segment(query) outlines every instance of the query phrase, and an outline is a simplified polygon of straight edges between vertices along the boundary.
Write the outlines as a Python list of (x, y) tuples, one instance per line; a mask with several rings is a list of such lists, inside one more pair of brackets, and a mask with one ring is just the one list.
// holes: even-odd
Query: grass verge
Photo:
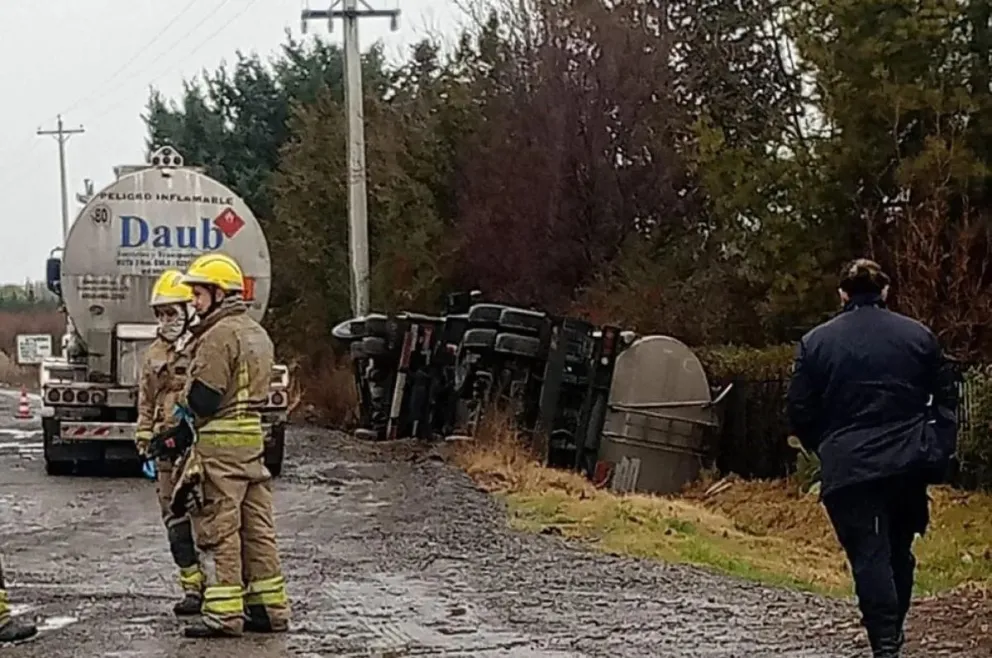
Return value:
[[(606, 552), (696, 565), (758, 582), (832, 595), (850, 595), (852, 588), (847, 564), (823, 509), (814, 496), (802, 496), (790, 481), (750, 482), (729, 478), (715, 486), (712, 481), (703, 481), (679, 496), (619, 495), (597, 489), (577, 474), (544, 468), (500, 420), (488, 421), (476, 440), (463, 442), (453, 451), (452, 459), (484, 488), (506, 499), (512, 527), (526, 531), (561, 535), (582, 541)], [(992, 584), (992, 496), (934, 488), (930, 532), (915, 545), (919, 563), (917, 589), (920, 595), (935, 594), (972, 583)]]

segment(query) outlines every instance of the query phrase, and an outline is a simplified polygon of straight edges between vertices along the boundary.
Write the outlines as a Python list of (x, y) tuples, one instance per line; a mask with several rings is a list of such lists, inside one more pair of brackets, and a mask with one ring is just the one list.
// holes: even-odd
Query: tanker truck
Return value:
[[(167, 268), (183, 269), (200, 254), (216, 250), (235, 258), (245, 271), (244, 295), (251, 317), (261, 321), (267, 307), (272, 282), (268, 245), (259, 222), (241, 198), (197, 167), (185, 166), (182, 155), (167, 145), (150, 154), (147, 164), (116, 167), (116, 181), (90, 197), (75, 219), (59, 257), (54, 251), (47, 263), (47, 287), (61, 299), (67, 327), (61, 356), (44, 359), (40, 369), (45, 470), (51, 475), (70, 474), (80, 465), (99, 465), (113, 468), (140, 463), (133, 437), (136, 429), (138, 385), (144, 350), (156, 336), (156, 320), (147, 303), (156, 278)], [(265, 431), (265, 462), (274, 476), (282, 472), (289, 379), (287, 366), (275, 365), (262, 418)]]

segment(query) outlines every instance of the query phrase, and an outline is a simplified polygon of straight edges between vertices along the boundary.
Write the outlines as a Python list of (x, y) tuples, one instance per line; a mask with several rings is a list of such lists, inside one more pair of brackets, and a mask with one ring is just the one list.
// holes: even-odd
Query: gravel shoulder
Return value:
[[(470, 479), (423, 448), (404, 444), (367, 446), (333, 431), (293, 428), (284, 476), (276, 480), (277, 525), (295, 616), (292, 633), (276, 638), (253, 636), (209, 645), (214, 656), (411, 656), (415, 655), (549, 657), (580, 656), (781, 656), (838, 658), (865, 647), (854, 611), (848, 603), (740, 582), (690, 567), (664, 565), (598, 553), (556, 537), (509, 531), (501, 503), (479, 490)], [(20, 613), (40, 619), (46, 631), (17, 650), (24, 658), (74, 656), (204, 656), (204, 644), (178, 637), (179, 623), (167, 612), (175, 593), (164, 533), (159, 526), (152, 485), (139, 479), (45, 477), (40, 453), (31, 449), (0, 452), (0, 544)], [(21, 425), (21, 444), (35, 447), (41, 440)], [(5, 401), (0, 398), (0, 414), (9, 419)]]

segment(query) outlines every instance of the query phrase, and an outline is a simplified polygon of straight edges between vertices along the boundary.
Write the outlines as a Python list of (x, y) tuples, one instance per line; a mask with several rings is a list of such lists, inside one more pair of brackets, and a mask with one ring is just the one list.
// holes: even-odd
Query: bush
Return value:
[(52, 336), (53, 342), (53, 348), (57, 350), (60, 343), (60, 339), (65, 329), (65, 316), (58, 311), (48, 308), (27, 308), (19, 311), (0, 310), (0, 350), (16, 361), (16, 336), (22, 334), (46, 334)]
[(957, 483), (964, 487), (988, 489), (992, 488), (992, 367), (986, 366), (970, 367), (964, 374), (963, 394), (959, 408), (959, 434), (958, 457), (960, 464), (960, 470)]
[(749, 381), (777, 381), (789, 378), (796, 348), (792, 345), (785, 344), (761, 348), (742, 347), (733, 345), (719, 346), (708, 346), (696, 349), (695, 352), (703, 365), (711, 382), (726, 382), (743, 379)]
[(293, 411), (305, 421), (339, 429), (351, 429), (357, 425), (358, 415), (358, 396), (355, 384), (353, 367), (349, 358), (337, 356), (332, 351), (324, 356), (313, 358), (304, 363), (293, 366), (291, 380), (293, 384)]

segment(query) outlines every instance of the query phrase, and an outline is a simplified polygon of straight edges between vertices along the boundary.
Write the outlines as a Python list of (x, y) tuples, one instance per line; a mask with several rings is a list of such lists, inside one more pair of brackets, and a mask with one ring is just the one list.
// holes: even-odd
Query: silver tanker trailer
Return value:
[[(68, 474), (80, 463), (138, 463), (134, 437), (137, 414), (137, 387), (143, 351), (155, 337), (156, 321), (147, 304), (153, 284), (161, 272), (170, 268), (182, 269), (199, 254), (216, 250), (230, 255), (240, 263), (245, 273), (245, 294), (251, 316), (260, 321), (267, 308), (271, 286), (271, 268), (268, 246), (259, 222), (241, 198), (197, 167), (185, 167), (182, 156), (168, 146), (153, 152), (147, 165), (116, 168), (117, 180), (91, 197), (77, 216), (60, 257), (53, 256), (47, 263), (47, 285), (61, 299), (68, 319), (62, 355), (43, 360), (40, 372), (45, 463), (48, 474)], [(275, 476), (282, 470), (288, 397), (288, 368), (276, 365), (262, 422), (266, 429), (266, 463)]]

